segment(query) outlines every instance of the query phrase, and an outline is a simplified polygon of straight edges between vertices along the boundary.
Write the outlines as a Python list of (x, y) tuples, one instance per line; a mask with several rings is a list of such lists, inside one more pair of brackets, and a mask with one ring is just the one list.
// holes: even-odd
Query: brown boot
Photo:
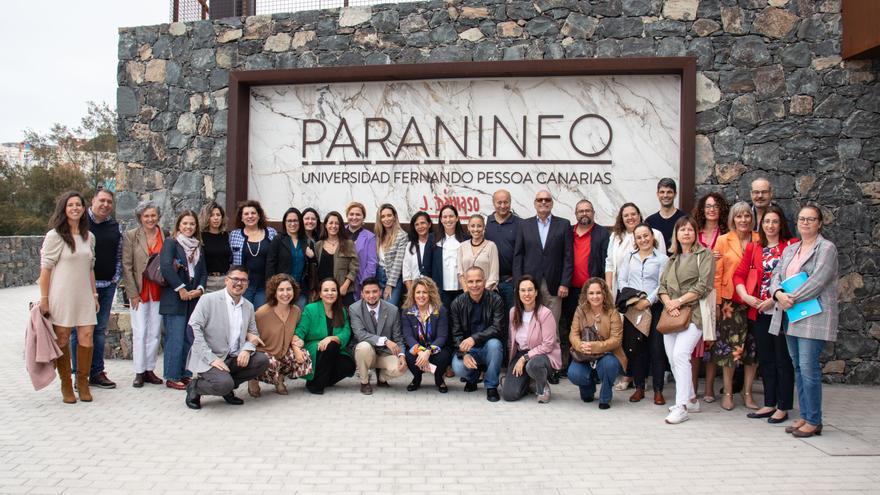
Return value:
[(261, 389), (260, 384), (258, 380), (253, 379), (248, 381), (248, 392), (251, 397), (257, 398), (261, 396)]
[(63, 401), (65, 403), (73, 404), (77, 402), (72, 383), (71, 372), (71, 363), (69, 342), (65, 342), (63, 346), (59, 345), (63, 354), (55, 360), (57, 372), (61, 383), (61, 389)]
[(77, 345), (77, 359), (76, 382), (80, 400), (84, 402), (92, 402), (92, 397), (89, 387), (89, 375), (91, 366), (93, 351), (93, 347), (88, 347)]

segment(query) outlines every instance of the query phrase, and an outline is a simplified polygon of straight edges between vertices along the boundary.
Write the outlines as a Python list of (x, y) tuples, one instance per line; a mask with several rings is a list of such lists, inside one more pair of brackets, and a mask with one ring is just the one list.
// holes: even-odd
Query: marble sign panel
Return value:
[(365, 203), (371, 218), (383, 202), (395, 205), (404, 223), (419, 209), (435, 215), (443, 204), (453, 203), (462, 216), (493, 211), (491, 194), (500, 187), (511, 191), (514, 210), (522, 216), (534, 215), (533, 199), (536, 191), (546, 188), (555, 196), (554, 213), (573, 219), (575, 202), (587, 197), (595, 204), (596, 221), (609, 226), (622, 203), (634, 201), (646, 215), (657, 210), (656, 183), (662, 177), (680, 178), (680, 76), (669, 75), (533, 77), (309, 84), (252, 87), (250, 101), (248, 164), (248, 197), (260, 200), (271, 220), (279, 220), (288, 206), (314, 206), (322, 215), (332, 210), (342, 211), (350, 200)]

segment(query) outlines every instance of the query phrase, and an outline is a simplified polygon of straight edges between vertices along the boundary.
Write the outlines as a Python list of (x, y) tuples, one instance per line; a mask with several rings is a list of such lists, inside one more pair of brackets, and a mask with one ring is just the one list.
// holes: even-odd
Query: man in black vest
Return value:
[[(94, 345), (89, 381), (91, 386), (108, 389), (115, 388), (116, 384), (109, 379), (104, 370), (104, 354), (107, 325), (118, 282), (122, 273), (122, 238), (121, 227), (111, 215), (113, 209), (114, 195), (110, 190), (99, 189), (93, 198), (88, 212), (89, 218), (89, 230), (95, 237), (95, 264), (94, 268), (99, 305), (95, 330), (93, 335)], [(75, 328), (71, 334), (71, 346), (76, 346), (77, 340)], [(76, 354), (71, 352), (74, 371), (76, 368)]]

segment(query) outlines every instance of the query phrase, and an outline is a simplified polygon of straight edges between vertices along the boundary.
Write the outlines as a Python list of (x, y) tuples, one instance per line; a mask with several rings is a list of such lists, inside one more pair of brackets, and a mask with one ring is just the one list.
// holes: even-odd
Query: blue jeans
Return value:
[[(596, 362), (596, 369), (598, 376), (598, 381), (601, 383), (599, 403), (610, 403), (612, 399), (614, 379), (623, 371), (621, 365), (616, 356), (612, 354), (607, 354)], [(583, 363), (572, 361), (569, 366), (567, 374), (571, 383), (578, 386), (580, 391), (580, 395), (583, 400), (589, 400), (593, 398), (597, 384), (592, 375), (592, 367), (590, 363)]]
[(304, 309), (305, 305), (308, 304), (308, 294), (304, 292), (302, 292), (298, 297), (296, 301), (295, 300), (295, 304), (300, 310)]
[(250, 285), (246, 290), (243, 295), (244, 298), (253, 304), (255, 310), (262, 306), (265, 302), (265, 288), (257, 288)]
[[(386, 301), (391, 304), (398, 307), (403, 291), (404, 285), (399, 278), (397, 285), (393, 288), (390, 296)], [(381, 266), (377, 266), (376, 275), (380, 285), (380, 289), (384, 296), (384, 291), (387, 284), (387, 274), (385, 268)]]
[[(93, 332), (93, 354), (90, 372), (90, 378), (96, 378), (100, 373), (104, 372), (104, 356), (107, 327), (111, 309), (117, 286), (116, 284), (112, 284), (107, 287), (97, 289), (99, 305), (99, 310), (97, 314), (97, 323)], [(72, 368), (75, 373), (77, 365), (76, 360), (77, 335), (76, 328), (72, 328), (70, 339)]]
[[(822, 397), (821, 368), (819, 358), (826, 342), (821, 340), (797, 337), (786, 335), (788, 349), (794, 367), (795, 381), (801, 417), (811, 425), (818, 425), (822, 423), (821, 405)], [(783, 322), (783, 331), (787, 330), (787, 321)]]
[(163, 372), (165, 380), (171, 380), (178, 381), (185, 377), (191, 376), (191, 373), (185, 369), (187, 359), (191, 345), (191, 340), (187, 338), (187, 327), (188, 317), (185, 315), (163, 315), (164, 334), (163, 339)]
[[(499, 384), (499, 380), (500, 370), (503, 358), (503, 347), (500, 340), (495, 338), (491, 338), (480, 347), (472, 347), (468, 354), (474, 358), (479, 366), (486, 366), (485, 377), (485, 385), (487, 389), (497, 388)], [(476, 383), (479, 378), (479, 369), (470, 369), (464, 366), (463, 357), (456, 356), (453, 360), (452, 365), (455, 374), (465, 378), (468, 383)]]

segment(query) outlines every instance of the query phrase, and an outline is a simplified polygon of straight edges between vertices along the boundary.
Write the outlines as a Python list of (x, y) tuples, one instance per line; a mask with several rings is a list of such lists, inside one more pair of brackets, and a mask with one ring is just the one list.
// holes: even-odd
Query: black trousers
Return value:
[(663, 310), (663, 304), (658, 302), (651, 306), (652, 321), (649, 334), (646, 338), (632, 325), (624, 317), (624, 342), (633, 343), (632, 347), (623, 346), (628, 359), (627, 376), (632, 376), (636, 388), (644, 389), (649, 371), (652, 377), (653, 392), (663, 392), (665, 371), (668, 367), (668, 361), (663, 341), (663, 335), (657, 332), (656, 328)]
[(354, 361), (350, 356), (342, 354), (340, 346), (335, 342), (331, 342), (324, 350), (317, 353), (315, 371), (312, 380), (306, 382), (306, 387), (312, 390), (322, 391), (327, 387), (334, 385), (345, 378), (353, 376), (356, 368)]
[(757, 320), (749, 324), (756, 340), (756, 347), (758, 360), (764, 384), (764, 406), (787, 410), (793, 409), (794, 386), (795, 382), (793, 365), (788, 350), (785, 336), (782, 332), (775, 336), (768, 333), (772, 315), (759, 314)]
[[(429, 362), (435, 365), (436, 369), (434, 373), (435, 384), (440, 384), (444, 382), (444, 374), (447, 368), (451, 365), (452, 359), (452, 352), (447, 348), (443, 348), (438, 352), (429, 356)], [(409, 352), (405, 352), (405, 357), (408, 368), (412, 374), (415, 382), (420, 383), (422, 378), (422, 370), (415, 365), (417, 357), (413, 355)]]
[(227, 357), (224, 362), (230, 371), (225, 371), (212, 367), (207, 371), (200, 374), (196, 382), (196, 392), (200, 395), (212, 395), (223, 396), (233, 392), (238, 385), (261, 375), (269, 367), (269, 360), (266, 354), (262, 352), (255, 352), (250, 357), (247, 367), (239, 367), (236, 357)]
[(570, 346), (569, 337), (574, 314), (577, 308), (582, 288), (578, 287), (571, 287), (569, 290), (569, 295), (563, 299), (560, 320), (558, 326), (558, 333), (562, 356), (563, 370), (567, 370), (568, 364), (570, 360)]

